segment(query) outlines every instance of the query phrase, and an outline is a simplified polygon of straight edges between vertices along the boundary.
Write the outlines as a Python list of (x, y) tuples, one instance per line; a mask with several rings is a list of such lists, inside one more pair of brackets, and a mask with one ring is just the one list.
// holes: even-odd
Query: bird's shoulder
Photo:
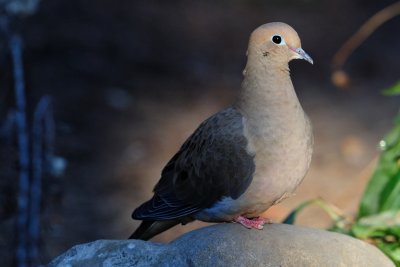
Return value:
[[(204, 146), (206, 142), (212, 145), (221, 145), (225, 142), (231, 141), (240, 143), (246, 140), (243, 134), (243, 117), (237, 109), (233, 107), (229, 107), (213, 115), (200, 124), (199, 126), (181, 147), (181, 150), (189, 149), (195, 146)], [(215, 143), (215, 141), (224, 142), (222, 143)]]

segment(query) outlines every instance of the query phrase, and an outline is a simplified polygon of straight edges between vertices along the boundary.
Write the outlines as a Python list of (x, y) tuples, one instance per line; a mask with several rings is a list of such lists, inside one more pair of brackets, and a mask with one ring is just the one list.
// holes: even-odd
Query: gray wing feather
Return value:
[(162, 171), (161, 179), (154, 188), (154, 197), (135, 210), (132, 216), (134, 219), (151, 220), (168, 220), (190, 215), (210, 206), (225, 196), (235, 199), (245, 192), (251, 181), (255, 168), (253, 156), (246, 151), (247, 141), (243, 133), (242, 115), (235, 108), (228, 108), (212, 116), (201, 124), (182, 146), (178, 152), (168, 163)]

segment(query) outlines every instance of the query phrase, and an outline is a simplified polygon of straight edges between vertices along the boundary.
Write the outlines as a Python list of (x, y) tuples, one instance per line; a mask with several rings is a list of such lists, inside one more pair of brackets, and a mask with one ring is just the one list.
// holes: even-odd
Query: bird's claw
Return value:
[(241, 216), (239, 216), (234, 219), (234, 222), (239, 223), (245, 227), (249, 229), (253, 228), (255, 229), (259, 229), (259, 230), (263, 229), (264, 224), (267, 223), (271, 223), (271, 220), (266, 218), (260, 217), (249, 219), (245, 217)]

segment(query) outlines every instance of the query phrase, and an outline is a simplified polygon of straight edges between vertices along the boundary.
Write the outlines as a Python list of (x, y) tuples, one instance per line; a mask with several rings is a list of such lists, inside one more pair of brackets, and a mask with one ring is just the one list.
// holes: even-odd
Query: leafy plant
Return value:
[(383, 91), (383, 94), (386, 95), (400, 95), (400, 81), (396, 83), (396, 84), (389, 88)]
[[(333, 221), (331, 228), (329, 230), (349, 235), (366, 241), (375, 245), (393, 261), (396, 265), (400, 267), (400, 113), (395, 119), (393, 128), (379, 144), (382, 151), (380, 157), (377, 167), (372, 175), (361, 200), (357, 216), (352, 222), (335, 207), (331, 204), (321, 199), (316, 199), (307, 201), (301, 204), (289, 214), (284, 223), (294, 223), (297, 214), (304, 208), (312, 204), (316, 204), (326, 211)], [(391, 95), (400, 95), (400, 82), (390, 88), (383, 91), (384, 94)]]

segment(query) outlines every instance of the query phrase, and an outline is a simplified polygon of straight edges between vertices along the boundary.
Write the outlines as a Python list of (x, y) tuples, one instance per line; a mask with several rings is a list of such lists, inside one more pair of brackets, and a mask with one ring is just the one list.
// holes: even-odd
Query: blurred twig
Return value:
[[(51, 106), (51, 99), (47, 96), (42, 97), (39, 102), (34, 113), (34, 118), (32, 132), (32, 141), (29, 138), (27, 121), (24, 73), (22, 58), (22, 41), (19, 35), (15, 34), (10, 39), (9, 44), (12, 57), (14, 76), (14, 83), (17, 109), (15, 113), (15, 123), (17, 127), (20, 168), (19, 173), (18, 208), (17, 231), (17, 242), (16, 259), (18, 267), (37, 266), (39, 262), (39, 251), (40, 223), (40, 209), (42, 190), (42, 180), (44, 169), (52, 171), (53, 167), (54, 123)], [(30, 161), (32, 161), (32, 176), (30, 173)], [(30, 154), (30, 144), (32, 143), (32, 154)]]
[[(15, 124), (19, 156), (19, 174), (17, 200), (18, 206), (17, 210), (16, 231), (16, 251), (15, 258), (16, 266), (20, 267), (37, 266), (39, 263), (38, 242), (40, 234), (40, 214), (41, 194), (43, 167), (48, 165), (51, 159), (53, 151), (54, 129), (54, 124), (50, 108), (50, 97), (43, 97), (40, 101), (34, 115), (32, 148), (29, 132), (26, 103), (26, 92), (24, 76), (23, 55), (23, 42), (21, 36), (14, 30), (12, 21), (35, 12), (40, 0), (0, 0), (0, 27), (1, 31), (8, 43), (9, 50), (11, 55), (16, 106), (15, 111), (10, 111), (0, 133), (6, 136), (11, 135)], [(46, 165), (42, 162), (45, 156)], [(42, 152), (45, 147), (45, 153)]]
[(396, 2), (381, 10), (368, 19), (359, 29), (359, 30), (348, 39), (335, 54), (332, 61), (332, 66), (334, 71), (332, 75), (332, 80), (335, 85), (339, 87), (345, 87), (348, 82), (348, 78), (345, 72), (342, 71), (343, 66), (347, 60), (349, 56), (353, 53), (355, 49), (359, 47), (372, 33), (384, 23), (389, 20), (400, 14), (400, 2)]
[(378, 12), (367, 20), (359, 29), (359, 30), (348, 39), (336, 53), (333, 58), (332, 63), (334, 69), (339, 69), (343, 66), (347, 59), (355, 49), (361, 45), (374, 31), (384, 23), (394, 17), (400, 14), (400, 2), (396, 2)]
[[(54, 124), (51, 107), (51, 99), (47, 96), (43, 96), (40, 100), (36, 108), (34, 115), (32, 139), (32, 178), (30, 190), (30, 196), (29, 233), (30, 240), (29, 245), (28, 255), (31, 265), (37, 265), (39, 256), (38, 248), (39, 244), (40, 228), (40, 209), (42, 189), (43, 166), (44, 167), (48, 166), (53, 154), (54, 128)], [(44, 158), (46, 162), (42, 162)]]
[(12, 59), (13, 67), (14, 85), (16, 101), (16, 122), (18, 138), (19, 156), (19, 178), (18, 203), (17, 235), (17, 249), (16, 254), (17, 262), (17, 266), (23, 267), (28, 266), (28, 261), (27, 257), (28, 253), (28, 236), (27, 229), (29, 213), (29, 189), (30, 183), (29, 170), (30, 166), (29, 157), (29, 137), (27, 129), (26, 103), (25, 90), (24, 75), (22, 59), (22, 41), (19, 35), (15, 34), (10, 38), (9, 45)]

